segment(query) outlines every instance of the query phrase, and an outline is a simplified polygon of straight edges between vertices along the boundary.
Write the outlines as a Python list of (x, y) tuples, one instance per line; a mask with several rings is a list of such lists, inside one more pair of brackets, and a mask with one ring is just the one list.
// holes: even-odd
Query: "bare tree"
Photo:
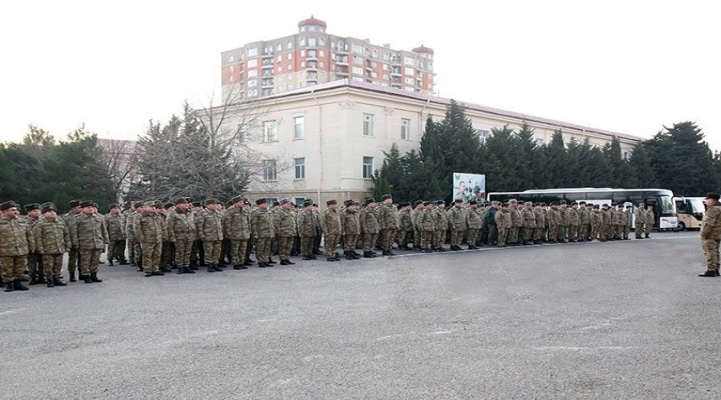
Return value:
[(97, 144), (101, 148), (102, 152), (101, 158), (105, 164), (108, 174), (112, 180), (118, 201), (123, 201), (125, 198), (129, 189), (131, 180), (137, 172), (135, 167), (136, 147), (137, 142), (128, 140), (98, 139)]

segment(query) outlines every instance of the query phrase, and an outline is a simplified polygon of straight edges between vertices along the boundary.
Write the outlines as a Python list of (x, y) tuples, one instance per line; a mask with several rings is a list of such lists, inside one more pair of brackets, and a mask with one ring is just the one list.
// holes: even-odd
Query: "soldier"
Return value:
[(647, 205), (644, 216), (645, 216), (644, 229), (644, 234), (645, 238), (650, 238), (650, 234), (653, 228), (655, 221), (655, 216), (652, 205)]
[(186, 198), (181, 197), (175, 200), (175, 208), (166, 215), (166, 228), (168, 240), (174, 245), (174, 257), (175, 263), (178, 269), (178, 274), (195, 274), (194, 270), (190, 269), (190, 255), (193, 242), (195, 238), (196, 227), (193, 214), (189, 209), (190, 204)]
[(380, 228), (377, 211), (376, 210), (377, 204), (373, 198), (366, 198), (364, 202), (365, 206), (359, 215), (362, 238), (363, 256), (366, 258), (373, 258), (377, 254), (373, 251), (373, 247), (377, 240)]
[(346, 260), (354, 260), (360, 258), (360, 254), (355, 252), (356, 247), (360, 234), (360, 222), (358, 210), (359, 205), (360, 204), (352, 200), (347, 200), (344, 202), (345, 208), (341, 214), (341, 220), (343, 236), (344, 255)]
[(643, 235), (645, 227), (645, 208), (644, 203), (639, 203), (634, 215), (635, 220), (634, 224), (635, 236), (636, 239), (643, 239)]
[(420, 246), (421, 237), (421, 230), (417, 220), (418, 215), (422, 213), (424, 208), (422, 200), (418, 200), (414, 202), (414, 207), (410, 214), (411, 218), (411, 222), (413, 226), (413, 245), (415, 250), (426, 250)]
[(558, 234), (557, 241), (561, 243), (567, 243), (567, 238), (569, 222), (568, 203), (564, 200), (562, 200), (559, 207), (560, 221), (558, 229)]
[(435, 219), (433, 215), (434, 211), (430, 202), (427, 201), (422, 203), (423, 207), (417, 217), (417, 221), (421, 234), (420, 247), (424, 253), (429, 253), (433, 252), (433, 242), (435, 235)]
[(527, 201), (521, 211), (522, 221), (522, 235), (523, 245), (533, 245), (533, 232), (536, 227), (536, 216), (533, 207), (533, 202)]
[[(195, 239), (191, 248), (190, 263), (190, 269), (198, 270), (200, 266), (206, 266), (205, 252), (202, 241), (198, 236), (196, 231)], [(188, 201), (191, 202), (193, 216), (195, 221), (204, 209), (201, 202), (193, 202), (190, 200)]]
[(202, 241), (203, 245), (205, 258), (208, 264), (207, 271), (210, 272), (223, 271), (219, 265), (220, 257), (221, 245), (223, 238), (223, 233), (222, 216), (220, 212), (221, 205), (217, 199), (212, 198), (205, 201), (206, 208), (196, 216), (196, 233), (198, 238)]
[[(79, 250), (72, 246), (68, 254), (68, 265), (67, 267), (69, 275), (69, 282), (76, 282), (75, 270), (80, 271), (79, 264)], [(74, 222), (74, 218), (79, 215), (81, 211), (80, 206), (80, 200), (72, 200), (67, 203), (70, 208), (69, 212), (63, 215), (62, 218), (70, 230)]]
[(590, 218), (589, 211), (586, 205), (586, 201), (580, 201), (578, 210), (577, 210), (579, 217), (578, 240), (581, 242), (587, 241), (590, 235)]
[(223, 216), (223, 230), (224, 238), (230, 240), (230, 248), (231, 258), (233, 262), (233, 269), (238, 270), (247, 269), (246, 265), (252, 265), (253, 263), (246, 255), (248, 251), (248, 245), (251, 233), (250, 226), (250, 212), (246, 210), (246, 200), (239, 195), (231, 199), (232, 205), (226, 211)]
[(482, 214), (478, 210), (478, 203), (475, 199), (469, 200), (469, 206), (466, 211), (466, 216), (467, 236), (466, 241), (468, 245), (468, 249), (479, 249), (476, 245), (479, 233), (482, 227)]
[(327, 261), (340, 261), (336, 251), (341, 233), (341, 225), (340, 216), (337, 210), (337, 200), (329, 200), (327, 203), (327, 207), (321, 215), (320, 223), (324, 236), (324, 245)]
[(156, 211), (163, 221), (163, 232), (161, 248), (160, 265), (159, 271), (166, 273), (171, 272), (171, 269), (174, 267), (175, 251), (174, 243), (170, 241), (167, 230), (167, 215), (175, 210), (175, 204), (172, 202), (166, 202), (164, 205), (157, 201), (156, 206)]
[(707, 208), (704, 214), (700, 235), (705, 258), (707, 270), (698, 276), (705, 277), (714, 277), (719, 276), (719, 245), (721, 242), (721, 207), (718, 202), (721, 197), (718, 193), (707, 193), (705, 199)]
[(497, 201), (491, 201), (490, 206), (486, 210), (483, 216), (484, 226), (488, 233), (487, 244), (490, 245), (497, 245), (497, 228), (495, 220), (495, 215), (499, 210), (501, 204)]
[(448, 220), (448, 224), (450, 231), (450, 249), (453, 251), (457, 251), (461, 250), (460, 244), (463, 239), (467, 227), (466, 222), (466, 216), (462, 207), (463, 203), (463, 199), (454, 199), (454, 205), (447, 212)]
[(73, 223), (69, 227), (72, 244), (74, 248), (78, 249), (78, 253), (80, 266), (80, 277), (85, 283), (102, 282), (97, 276), (101, 253), (106, 252), (108, 241), (108, 236), (103, 217), (97, 215), (93, 201), (80, 201), (81, 213), (73, 219)]
[(128, 247), (132, 249), (130, 259), (131, 265), (137, 266), (139, 272), (143, 272), (142, 263), (142, 250), (139, 241), (136, 239), (134, 231), (134, 219), (141, 214), (145, 207), (144, 202), (137, 201), (133, 205), (134, 211), (127, 216), (126, 221), (126, 226), (125, 230), (128, 242)]
[(49, 204), (44, 206), (41, 210), (43, 217), (33, 228), (33, 236), (35, 240), (35, 248), (37, 252), (42, 258), (42, 263), (47, 287), (66, 286), (60, 279), (63, 261), (63, 254), (69, 251), (71, 244), (70, 234), (67, 226), (62, 219), (57, 217), (56, 209), (53, 205)]
[(495, 221), (498, 232), (498, 247), (507, 247), (506, 241), (509, 231), (512, 226), (512, 217), (511, 212), (509, 209), (509, 203), (503, 203), (500, 210), (494, 214)]
[(125, 232), (125, 228), (122, 214), (120, 208), (117, 204), (113, 203), (108, 206), (110, 212), (104, 216), (109, 238), (109, 243), (107, 257), (108, 265), (113, 266), (113, 260), (117, 260), (121, 266), (127, 264), (125, 257), (125, 247), (127, 236)]
[(397, 215), (399, 229), (398, 233), (398, 248), (404, 250), (410, 250), (409, 245), (413, 238), (414, 231), (414, 227), (411, 216), (411, 207), (409, 202), (406, 202), (399, 204), (399, 209)]
[(444, 247), (446, 240), (449, 227), (449, 217), (445, 207), (446, 205), (444, 200), (437, 200), (435, 203), (435, 207), (432, 208), (432, 214), (434, 221), (434, 231), (432, 247), (434, 251), (438, 251), (443, 252), (447, 250)]
[(619, 204), (615, 208), (610, 209), (611, 215), (611, 231), (609, 239), (614, 240), (620, 240), (622, 237), (622, 228), (625, 224), (623, 212), (623, 204)]
[(594, 204), (596, 205), (592, 205), (592, 213), (590, 214), (591, 226), (591, 237), (590, 235), (592, 241), (596, 241), (600, 240), (601, 229), (603, 222), (603, 217), (600, 211), (600, 208), (598, 204)]
[(274, 213), (274, 223), (275, 233), (278, 243), (278, 253), (280, 261), (280, 265), (292, 265), (296, 264), (290, 260), (290, 255), (293, 245), (294, 238), (297, 234), (296, 219), (292, 211), (292, 204), (289, 199), (284, 198), (280, 200), (280, 209)]
[(571, 207), (568, 211), (568, 221), (569, 225), (568, 232), (569, 242), (575, 242), (579, 241), (579, 227), (581, 222), (580, 217), (578, 203), (576, 202), (572, 202)]
[(533, 231), (533, 244), (540, 244), (545, 241), (546, 219), (546, 214), (542, 203), (535, 203), (533, 212), (535, 220), (536, 226)]
[(298, 213), (296, 218), (298, 230), (300, 238), (301, 255), (303, 260), (310, 260), (317, 259), (313, 251), (317, 230), (319, 225), (319, 221), (313, 209), (313, 205), (312, 201), (305, 201), (303, 204), (303, 210)]
[(35, 250), (35, 244), (30, 225), (26, 222), (18, 218), (19, 212), (17, 204), (13, 201), (7, 201), (0, 204), (0, 275), (5, 286), (5, 292), (10, 292), (15, 290), (24, 291), (30, 289), (21, 283), (21, 279), (27, 265), (27, 254)]
[(390, 256), (395, 255), (392, 251), (393, 239), (399, 229), (397, 218), (396, 211), (393, 205), (392, 195), (388, 194), (382, 195), (382, 201), (378, 211), (380, 228), (379, 237), (383, 256)]
[[(34, 285), (42, 283), (45, 283), (42, 264), (42, 257), (35, 251), (30, 251), (27, 256), (28, 260), (27, 268), (30, 278), (29, 285)], [(41, 206), (37, 203), (32, 203), (24, 206), (27, 215), (18, 217), (23, 220), (33, 229), (39, 220), (41, 215)]]
[(508, 231), (507, 240), (507, 244), (511, 246), (516, 246), (518, 245), (520, 229), (522, 228), (523, 222), (522, 216), (516, 199), (512, 199), (508, 201), (508, 211), (511, 214), (512, 224)]
[(250, 220), (251, 228), (251, 234), (256, 246), (256, 256), (258, 264), (260, 268), (273, 267), (273, 263), (270, 259), (271, 244), (271, 240), (275, 235), (272, 217), (268, 210), (267, 200), (263, 198), (255, 200), (257, 207), (251, 214)]
[(551, 243), (557, 243), (558, 241), (560, 227), (561, 221), (561, 216), (560, 211), (558, 207), (558, 202), (554, 201), (550, 203), (550, 209), (548, 210), (546, 215), (549, 228), (548, 233), (548, 241)]
[(601, 219), (599, 230), (599, 238), (601, 242), (605, 242), (609, 239), (609, 235), (611, 223), (611, 213), (609, 209), (609, 204), (603, 204), (600, 211)]
[(163, 237), (164, 224), (162, 218), (157, 211), (157, 203), (154, 201), (148, 201), (144, 203), (143, 211), (138, 215), (133, 218), (133, 229), (136, 241), (141, 246), (142, 254), (142, 261), (141, 263), (145, 277), (156, 276), (161, 276), (165, 273), (159, 270)]
[(629, 236), (630, 232), (630, 229), (632, 225), (633, 217), (633, 207), (631, 204), (627, 204), (625, 209), (624, 216), (624, 220), (625, 224), (623, 227), (623, 239), (626, 240), (630, 240)]

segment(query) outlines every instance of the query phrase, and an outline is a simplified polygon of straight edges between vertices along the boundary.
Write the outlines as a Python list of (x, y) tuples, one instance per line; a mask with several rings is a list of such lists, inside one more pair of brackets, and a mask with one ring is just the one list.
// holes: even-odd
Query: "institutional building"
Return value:
[[(401, 154), (418, 149), (427, 118), (442, 121), (451, 100), (427, 94), (348, 79), (343, 79), (285, 92), (216, 109), (218, 113), (225, 112), (225, 130), (233, 131), (240, 127), (248, 132), (239, 150), (244, 151), (259, 164), (256, 179), (252, 179), (246, 195), (252, 199), (260, 197), (279, 198), (288, 197), (298, 202), (310, 197), (321, 205), (328, 199), (344, 200), (348, 198), (361, 200), (370, 194), (373, 172), (382, 166), (385, 152), (395, 143)], [(615, 137), (619, 139), (623, 153), (630, 154), (634, 146), (643, 139), (637, 137), (474, 104), (457, 100), (465, 109), (466, 117), (470, 119), (481, 140), (485, 139), (493, 129), (505, 126), (517, 131), (524, 122), (534, 130), (534, 137), (540, 144), (549, 142), (555, 131), (561, 129), (566, 143), (574, 139), (580, 142), (588, 139), (591, 145), (604, 146)], [(461, 171), (471, 173), (483, 173), (483, 171)]]

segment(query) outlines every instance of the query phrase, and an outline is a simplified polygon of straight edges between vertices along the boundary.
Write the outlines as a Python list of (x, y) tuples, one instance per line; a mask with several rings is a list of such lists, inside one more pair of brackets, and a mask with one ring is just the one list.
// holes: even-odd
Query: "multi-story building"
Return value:
[[(225, 112), (225, 130), (235, 131), (240, 127), (248, 131), (241, 149), (249, 152), (248, 158), (256, 160), (258, 173), (251, 183), (246, 194), (251, 198), (265, 197), (276, 198), (286, 197), (300, 201), (305, 198), (311, 198), (323, 205), (327, 199), (343, 200), (349, 198), (360, 200), (369, 195), (374, 171), (381, 167), (387, 151), (396, 143), (401, 154), (418, 149), (427, 118), (439, 121), (443, 119), (451, 100), (426, 94), (372, 84), (350, 79), (345, 79), (277, 94), (260, 99), (217, 108), (215, 112)], [(615, 137), (619, 139), (624, 154), (629, 155), (641, 138), (619, 133), (458, 101), (463, 106), (481, 140), (488, 136), (493, 128), (506, 126), (517, 131), (524, 122), (534, 130), (534, 137), (540, 144), (549, 142), (555, 131), (561, 129), (566, 143), (574, 139), (580, 142), (588, 139), (591, 145), (604, 146)], [(483, 173), (483, 171), (458, 171), (473, 173)]]
[(312, 17), (298, 23), (299, 33), (275, 39), (249, 43), (239, 48), (221, 52), (221, 78), (223, 99), (235, 102), (276, 94), (337, 80), (345, 79), (401, 89), (412, 92), (430, 94), (434, 91), (433, 50), (422, 45), (410, 51), (391, 49), (389, 44), (381, 46), (371, 44), (368, 39), (335, 36), (326, 32), (326, 22)]

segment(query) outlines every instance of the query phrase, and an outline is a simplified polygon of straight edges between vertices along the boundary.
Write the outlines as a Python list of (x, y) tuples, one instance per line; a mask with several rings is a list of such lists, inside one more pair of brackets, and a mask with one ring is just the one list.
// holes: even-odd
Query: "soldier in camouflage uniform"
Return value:
[[(196, 231), (196, 237), (191, 248), (190, 262), (191, 264), (190, 268), (197, 271), (200, 266), (207, 266), (206, 261), (204, 247), (201, 239), (197, 235)], [(203, 210), (204, 212), (204, 208), (200, 202), (191, 202), (192, 206), (191, 211), (193, 215), (195, 221)]]
[(635, 239), (643, 239), (644, 226), (645, 222), (645, 208), (644, 203), (640, 203), (637, 208), (635, 212), (635, 228), (634, 226), (635, 234)]
[(601, 213), (599, 205), (595, 204), (596, 205), (592, 205), (592, 212), (590, 213), (591, 229), (590, 239), (593, 241), (597, 241), (600, 240), (601, 230), (602, 225), (603, 221), (603, 217)]
[(52, 205), (45, 205), (41, 211), (44, 217), (33, 227), (33, 236), (35, 240), (35, 247), (36, 251), (42, 258), (42, 263), (46, 280), (47, 287), (62, 286), (67, 286), (60, 280), (63, 261), (63, 254), (69, 251), (71, 245), (71, 241), (68, 227), (62, 219), (57, 217), (56, 208)]
[(506, 242), (508, 234), (512, 227), (512, 215), (509, 209), (509, 203), (503, 203), (500, 210), (495, 213), (494, 216), (495, 221), (498, 232), (498, 238), (497, 242), (498, 247), (505, 247), (507, 246)]
[(109, 238), (109, 243), (107, 257), (108, 265), (112, 266), (115, 259), (122, 265), (128, 264), (125, 258), (125, 247), (127, 236), (125, 233), (124, 219), (120, 211), (120, 207), (116, 204), (113, 203), (108, 206), (110, 212), (104, 216)]
[(411, 210), (410, 203), (405, 202), (398, 205), (400, 206), (397, 214), (397, 222), (399, 227), (398, 236), (398, 248), (404, 250), (409, 250), (409, 243), (413, 240), (414, 228), (411, 216)]
[(568, 238), (569, 242), (575, 242), (579, 241), (579, 228), (581, 220), (580, 219), (578, 204), (577, 202), (571, 202), (571, 208), (567, 210), (568, 218)]
[(610, 228), (612, 220), (611, 219), (611, 212), (608, 204), (603, 204), (603, 205), (600, 211), (601, 217), (601, 223), (599, 229), (599, 238), (601, 242), (607, 241), (609, 237)]
[(22, 285), (21, 280), (24, 271), (27, 266), (27, 254), (35, 250), (35, 244), (30, 225), (26, 222), (19, 219), (19, 205), (12, 201), (7, 201), (0, 204), (0, 275), (5, 286), (5, 292), (10, 292), (15, 290), (22, 291), (29, 290), (26, 286)]
[[(42, 259), (41, 255), (34, 251), (29, 252), (27, 257), (28, 259), (27, 268), (30, 278), (30, 285), (45, 283), (43, 272)], [(20, 216), (19, 218), (25, 221), (32, 229), (36, 225), (40, 218), (41, 214), (41, 206), (37, 203), (33, 203), (23, 206), (26, 212), (26, 216)]]
[(497, 245), (498, 232), (495, 220), (495, 215), (499, 210), (501, 204), (497, 201), (491, 201), (491, 203), (484, 213), (483, 216), (484, 229), (487, 230), (487, 245)]
[(149, 277), (154, 275), (161, 276), (165, 274), (159, 270), (161, 256), (164, 226), (164, 222), (162, 217), (157, 211), (157, 203), (154, 201), (148, 201), (144, 203), (143, 211), (133, 218), (133, 229), (136, 241), (140, 244), (142, 252), (142, 266), (145, 277)]
[(422, 213), (424, 208), (423, 201), (418, 200), (414, 203), (414, 207), (410, 214), (411, 218), (411, 222), (413, 226), (413, 244), (414, 250), (426, 250), (420, 246), (422, 231), (417, 221), (417, 218), (420, 213)]
[[(79, 263), (79, 252), (77, 248), (71, 247), (71, 248), (68, 254), (68, 266), (67, 266), (70, 282), (76, 282), (76, 271), (80, 272)], [(70, 208), (69, 212), (63, 215), (62, 218), (68, 227), (69, 230), (74, 222), (74, 218), (79, 215), (81, 211), (80, 206), (80, 200), (72, 200), (67, 203)]]
[(278, 253), (280, 261), (280, 265), (292, 265), (296, 264), (290, 260), (290, 255), (295, 237), (297, 235), (296, 218), (292, 210), (292, 204), (289, 199), (280, 199), (280, 209), (275, 212), (273, 216), (275, 235), (278, 242)]
[(275, 235), (272, 217), (268, 210), (268, 204), (266, 199), (262, 198), (256, 200), (257, 207), (251, 214), (250, 222), (251, 224), (251, 234), (256, 246), (256, 256), (258, 264), (260, 268), (271, 267), (274, 265), (270, 263), (271, 240)]
[(445, 207), (446, 205), (444, 200), (437, 200), (435, 203), (435, 207), (432, 207), (432, 214), (434, 221), (434, 231), (432, 247), (434, 251), (447, 251), (444, 247), (446, 240), (449, 227), (449, 217)]
[(161, 248), (160, 264), (159, 271), (166, 273), (170, 272), (173, 267), (175, 255), (174, 256), (175, 251), (174, 244), (169, 239), (167, 228), (167, 214), (173, 211), (175, 207), (174, 202), (167, 202), (163, 204), (160, 202), (156, 202), (156, 211), (163, 221), (163, 232)]
[(468, 249), (479, 249), (476, 245), (480, 231), (482, 227), (482, 212), (479, 211), (478, 206), (478, 202), (474, 199), (469, 201), (469, 206), (466, 210), (466, 218), (467, 234), (466, 241), (468, 245)]
[(559, 207), (560, 221), (558, 234), (557, 241), (561, 243), (567, 243), (568, 230), (569, 224), (569, 214), (568, 205), (566, 201), (562, 200)]
[(720, 275), (719, 270), (720, 261), (719, 260), (719, 248), (721, 241), (721, 207), (718, 202), (721, 197), (718, 193), (707, 193), (705, 199), (707, 207), (704, 215), (700, 232), (700, 236), (706, 262), (706, 271), (698, 276), (705, 277), (716, 277)]
[(541, 244), (546, 239), (546, 235), (545, 237), (547, 223), (546, 222), (546, 213), (542, 204), (538, 202), (534, 204), (533, 210), (536, 226), (533, 231), (532, 238), (534, 244)]
[(195, 217), (196, 227), (196, 232), (198, 239), (202, 241), (204, 251), (204, 255), (207, 262), (207, 272), (223, 271), (219, 264), (221, 247), (223, 236), (223, 232), (222, 215), (220, 211), (221, 205), (217, 199), (212, 198), (205, 201), (206, 208)]
[(561, 216), (560, 211), (558, 206), (558, 202), (550, 202), (550, 208), (547, 212), (546, 217), (547, 222), (549, 227), (548, 232), (548, 241), (551, 243), (557, 243), (558, 239), (561, 221)]
[(101, 253), (107, 250), (108, 238), (107, 231), (103, 217), (97, 214), (93, 201), (83, 201), (80, 203), (81, 213), (73, 219), (73, 223), (69, 227), (72, 244), (74, 248), (78, 249), (80, 266), (80, 277), (85, 283), (102, 282), (97, 276)]
[(166, 229), (168, 240), (174, 245), (175, 253), (174, 251), (175, 263), (178, 269), (178, 274), (195, 274), (194, 270), (190, 269), (190, 255), (193, 241), (195, 240), (196, 227), (193, 214), (189, 209), (190, 204), (187, 199), (182, 197), (175, 200), (175, 206), (174, 210), (166, 215)]
[(629, 233), (630, 235), (630, 229), (632, 225), (633, 221), (633, 206), (629, 204), (628, 204), (624, 212), (624, 220), (625, 224), (623, 227), (623, 239), (626, 240), (630, 240)]
[(433, 215), (434, 211), (431, 203), (426, 201), (427, 202), (423, 202), (423, 207), (417, 216), (417, 223), (421, 233), (420, 247), (423, 252), (429, 253), (433, 252), (433, 242), (435, 235), (435, 219)]
[(650, 234), (653, 228), (655, 221), (655, 216), (652, 205), (647, 205), (644, 216), (645, 216), (644, 229), (644, 238), (650, 238)]
[(454, 199), (454, 205), (447, 212), (448, 224), (450, 231), (450, 249), (454, 251), (461, 250), (460, 244), (461, 244), (467, 228), (465, 211), (463, 208), (463, 199)]
[(324, 245), (327, 261), (340, 261), (336, 251), (341, 233), (342, 226), (341, 225), (340, 216), (337, 210), (337, 200), (329, 200), (327, 203), (327, 207), (321, 215), (320, 223), (324, 236)]
[(230, 246), (231, 258), (233, 262), (233, 269), (238, 270), (247, 269), (246, 265), (251, 265), (254, 263), (245, 257), (248, 252), (248, 245), (251, 234), (250, 225), (250, 213), (246, 208), (246, 200), (239, 195), (231, 199), (232, 206), (227, 209), (223, 216), (223, 230), (224, 238), (230, 240)]
[(583, 242), (588, 241), (590, 234), (590, 220), (589, 209), (587, 206), (585, 201), (580, 201), (578, 210), (577, 210), (579, 218), (578, 237), (578, 241)]
[(365, 206), (360, 212), (359, 216), (362, 238), (363, 256), (366, 258), (372, 258), (376, 256), (375, 252), (373, 251), (373, 247), (377, 240), (380, 228), (377, 211), (376, 210), (377, 204), (373, 198), (366, 198), (364, 202)]
[(390, 194), (386, 194), (382, 196), (382, 202), (378, 210), (379, 223), (380, 227), (379, 237), (383, 256), (391, 256), (395, 254), (392, 251), (393, 240), (399, 228), (395, 207), (394, 209), (392, 198)]
[(129, 214), (126, 219), (126, 226), (125, 230), (129, 248), (133, 250), (130, 253), (130, 264), (138, 267), (138, 271), (143, 272), (142, 263), (142, 250), (139, 241), (136, 239), (134, 231), (134, 219), (144, 211), (144, 202), (137, 201), (133, 205), (134, 211)]
[(360, 259), (360, 255), (355, 250), (360, 234), (360, 222), (358, 208), (360, 204), (352, 200), (347, 200), (344, 202), (345, 208), (341, 213), (341, 221), (343, 237), (343, 243), (345, 259), (348, 260)]
[(319, 221), (313, 209), (313, 205), (312, 201), (305, 201), (303, 204), (303, 209), (296, 215), (297, 226), (300, 238), (301, 254), (303, 260), (308, 260), (317, 259), (313, 251), (318, 228), (319, 226)]
[(533, 203), (527, 200), (524, 204), (521, 210), (522, 222), (522, 245), (529, 245), (533, 244), (533, 232), (536, 227), (536, 216), (533, 207)]
[(519, 245), (519, 237), (520, 231), (523, 225), (523, 220), (518, 203), (517, 199), (512, 199), (508, 201), (508, 211), (511, 214), (512, 224), (508, 231), (507, 240), (507, 245), (514, 246)]

